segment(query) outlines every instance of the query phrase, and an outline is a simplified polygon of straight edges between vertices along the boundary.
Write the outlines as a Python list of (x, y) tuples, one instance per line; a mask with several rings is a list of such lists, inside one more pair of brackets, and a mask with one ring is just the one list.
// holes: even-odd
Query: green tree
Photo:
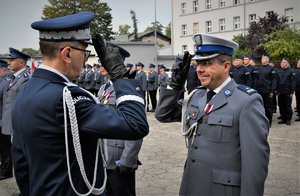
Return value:
[(133, 24), (133, 28), (134, 40), (132, 41), (136, 41), (140, 40), (138, 38), (138, 30), (137, 26), (138, 20), (137, 20), (135, 11), (131, 10), (130, 11), (130, 12)]
[(120, 35), (129, 34), (129, 29), (132, 27), (130, 25), (126, 24), (122, 25), (119, 25), (118, 34)]
[(43, 10), (43, 15), (42, 19), (48, 19), (76, 13), (87, 11), (92, 11), (95, 15), (95, 17), (91, 24), (91, 33), (96, 34), (98, 33), (103, 35), (106, 40), (111, 40), (113, 35), (112, 26), (112, 17), (110, 11), (112, 10), (108, 7), (107, 3), (103, 3), (98, 0), (48, 0), (50, 4), (45, 6)]
[(35, 50), (31, 48), (24, 48), (20, 51), (32, 57), (40, 55), (39, 54), (39, 50)]
[(155, 31), (155, 25), (156, 27), (157, 32), (162, 33), (164, 27), (160, 22), (156, 21), (157, 22), (152, 22), (150, 27), (149, 25), (145, 30), (144, 32)]
[(276, 13), (272, 12), (269, 16), (266, 16), (262, 18), (260, 17), (258, 22), (252, 22), (248, 30), (248, 32), (245, 36), (241, 35), (237, 35), (232, 39), (237, 42), (240, 46), (240, 50), (245, 51), (246, 51), (252, 55), (255, 59), (259, 59), (264, 51), (264, 44), (268, 42), (269, 41), (265, 35), (271, 34), (274, 31), (281, 30), (287, 27), (287, 18), (283, 16), (281, 17)]
[(294, 28), (286, 28), (283, 30), (281, 30), (273, 32), (269, 35), (266, 35), (266, 39), (269, 40), (264, 46), (264, 48), (276, 62), (280, 60), (284, 57), (288, 57), (292, 62), (296, 60), (300, 55), (300, 31)]
[(171, 37), (171, 21), (166, 28), (165, 26), (165, 35), (169, 37), (170, 39)]

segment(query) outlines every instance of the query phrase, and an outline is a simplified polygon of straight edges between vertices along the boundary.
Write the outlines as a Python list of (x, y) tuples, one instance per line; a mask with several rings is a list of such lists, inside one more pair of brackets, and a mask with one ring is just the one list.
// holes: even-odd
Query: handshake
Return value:
[(102, 65), (109, 74), (110, 76), (111, 81), (113, 82), (121, 78), (124, 78), (129, 77), (129, 72), (126, 68), (124, 64), (123, 60), (117, 47), (108, 46), (101, 36), (98, 34), (91, 38), (96, 52), (100, 60)]

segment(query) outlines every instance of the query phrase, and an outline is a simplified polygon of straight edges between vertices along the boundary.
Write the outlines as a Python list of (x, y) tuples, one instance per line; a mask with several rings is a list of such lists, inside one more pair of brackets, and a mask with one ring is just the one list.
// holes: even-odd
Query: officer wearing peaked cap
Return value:
[(82, 66), (87, 61), (90, 52), (86, 48), (91, 39), (89, 26), (95, 14), (89, 12), (82, 12), (76, 14), (35, 22), (31, 26), (40, 32), (40, 47), (43, 59), (43, 63), (34, 72), (31, 79), (20, 92), (13, 110), (12, 117), (14, 134), (13, 141), (13, 158), (16, 180), (22, 194), (35, 196), (42, 195), (102, 195), (105, 189), (106, 177), (104, 166), (106, 152), (101, 138), (132, 139), (140, 139), (148, 133), (148, 124), (146, 119), (144, 101), (141, 95), (137, 90), (138, 84), (135, 80), (126, 79), (126, 69), (117, 49), (108, 46), (99, 34), (93, 40), (93, 44), (102, 64), (110, 74), (114, 83), (116, 94), (116, 107), (109, 108), (98, 104), (97, 98), (87, 91), (70, 82), (79, 76)]
[(182, 135), (186, 137), (188, 150), (188, 153), (184, 169), (179, 195), (208, 195), (212, 196), (227, 195), (229, 190), (232, 195), (263, 195), (264, 191), (264, 183), (267, 177), (269, 158), (269, 147), (267, 139), (269, 128), (268, 121), (264, 113), (261, 96), (254, 90), (248, 87), (241, 85), (237, 85), (229, 76), (233, 51), (238, 47), (237, 43), (205, 34), (197, 34), (193, 36), (196, 44), (196, 53), (194, 57), (197, 63), (196, 71), (201, 82), (202, 86), (193, 91), (183, 102), (181, 107), (178, 103), (178, 98), (180, 94), (180, 85), (184, 85), (185, 74), (189, 64), (189, 54), (185, 53), (181, 64), (172, 77), (170, 84), (171, 89), (161, 89), (159, 102), (155, 113), (156, 119), (162, 122), (182, 121)]
[(136, 74), (135, 79), (139, 81), (141, 85), (142, 89), (141, 89), (143, 93), (143, 94), (145, 98), (145, 93), (147, 89), (147, 78), (146, 74), (143, 70), (144, 66), (144, 64), (140, 62), (139, 62), (137, 63), (136, 64)]
[(155, 70), (155, 65), (151, 63), (149, 66), (147, 81), (147, 91), (150, 97), (152, 108), (150, 111), (151, 112), (155, 112), (156, 107), (157, 103), (157, 99), (156, 97), (158, 85), (158, 74)]
[(3, 101), (3, 93), (4, 89), (6, 89), (9, 83), (8, 79), (6, 78), (8, 75), (8, 65), (6, 61), (0, 59), (0, 112), (0, 155), (1, 159), (0, 172), (0, 179), (4, 179), (11, 176), (6, 174), (13, 172), (12, 171), (11, 158), (11, 147), (10, 149), (11, 143), (11, 136), (9, 135), (2, 134), (1, 130), (2, 128), (2, 121)]
[[(139, 153), (142, 145), (143, 139), (136, 140), (132, 141), (128, 140), (124, 140), (108, 139), (107, 142), (108, 157), (107, 160), (107, 180), (106, 191), (107, 195), (112, 195), (116, 196), (120, 195), (125, 196), (136, 195), (136, 185), (135, 174), (138, 167), (141, 164), (138, 158)], [(101, 87), (98, 93), (98, 98), (101, 103), (107, 105), (116, 106), (116, 97), (114, 85), (110, 80), (110, 76), (103, 66), (100, 69), (103, 76), (105, 76), (108, 81), (103, 85)], [(121, 57), (125, 60), (129, 53), (124, 49), (122, 47), (118, 46)]]
[(159, 69), (158, 85), (161, 88), (167, 88), (167, 86), (169, 83), (169, 77), (167, 73), (165, 71), (166, 67), (162, 64), (160, 64), (158, 65)]
[[(11, 114), (12, 114), (12, 108), (14, 107), (16, 99), (20, 91), (30, 78), (30, 75), (26, 69), (26, 64), (29, 56), (14, 48), (9, 48), (9, 54), (6, 58), (7, 58), (9, 68), (14, 73), (10, 77), (5, 79), (10, 81), (8, 83), (3, 91), (3, 97), (2, 120), (2, 134), (6, 135), (8, 140), (5, 148), (10, 152), (11, 150), (11, 145), (10, 138), (13, 133)], [(7, 178), (12, 177), (12, 165), (11, 154), (12, 153), (7, 153), (7, 157), (2, 158), (6, 164), (6, 169), (3, 169), (3, 173), (0, 177), (0, 180)]]

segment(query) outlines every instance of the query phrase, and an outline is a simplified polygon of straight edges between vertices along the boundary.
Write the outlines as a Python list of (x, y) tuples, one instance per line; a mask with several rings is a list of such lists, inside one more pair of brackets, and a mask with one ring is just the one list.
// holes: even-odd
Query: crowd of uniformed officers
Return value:
[(295, 92), (296, 100), (296, 106), (295, 111), (297, 111), (297, 116), (295, 121), (300, 121), (299, 113), (299, 108), (300, 98), (299, 94), (300, 90), (300, 59), (298, 60), (297, 65), (293, 68), (290, 64), (289, 58), (283, 57), (280, 62), (280, 65), (276, 65), (271, 61), (270, 56), (266, 53), (264, 53), (261, 58), (261, 64), (256, 64), (253, 58), (249, 55), (237, 55), (234, 61), (230, 72), (230, 76), (234, 79), (236, 83), (245, 85), (257, 90), (262, 97), (264, 103), (265, 113), (269, 121), (271, 128), (273, 113), (277, 113), (277, 107), (278, 105), (280, 117), (279, 115), (278, 120), (279, 118), (278, 124), (283, 124), (290, 125), (291, 123), (293, 113), (292, 104), (292, 99)]

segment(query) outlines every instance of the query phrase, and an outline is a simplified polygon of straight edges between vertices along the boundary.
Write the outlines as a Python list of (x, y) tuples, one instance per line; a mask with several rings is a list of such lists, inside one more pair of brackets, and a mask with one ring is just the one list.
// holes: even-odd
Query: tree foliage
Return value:
[(43, 11), (43, 15), (42, 19), (48, 19), (67, 15), (87, 11), (92, 11), (95, 15), (95, 17), (91, 24), (91, 30), (92, 34), (101, 33), (106, 40), (111, 40), (113, 35), (112, 26), (112, 17), (110, 11), (112, 10), (108, 7), (107, 3), (103, 3), (98, 0), (47, 0), (51, 5), (45, 5)]
[(171, 37), (171, 21), (166, 28), (165, 26), (165, 35), (169, 37), (170, 39)]
[(118, 34), (120, 35), (129, 34), (130, 33), (129, 30), (131, 27), (130, 25), (126, 24), (122, 25), (119, 25)]
[(162, 33), (163, 31), (164, 26), (159, 22), (157, 20), (156, 22), (152, 22), (150, 27), (149, 25), (145, 30), (144, 32), (155, 31), (155, 26), (157, 31), (158, 32)]
[(40, 56), (40, 51), (39, 50), (35, 50), (31, 48), (23, 48), (21, 51), (21, 52), (26, 54), (32, 57), (36, 56)]
[(131, 10), (130, 11), (130, 12), (133, 24), (133, 31), (134, 37), (134, 41), (138, 41), (138, 30), (137, 26), (138, 20), (137, 20), (135, 11)]
[(266, 35), (266, 39), (269, 40), (264, 46), (264, 49), (269, 52), (270, 56), (275, 60), (279, 60), (283, 58), (284, 57), (288, 57), (291, 61), (295, 61), (300, 55), (300, 31), (294, 28), (286, 28), (283, 30), (281, 30), (273, 32), (269, 35)]
[(268, 37), (264, 36), (270, 34), (275, 31), (280, 30), (281, 30), (287, 27), (287, 18), (283, 16), (281, 17), (276, 13), (273, 12), (268, 16), (261, 18), (261, 16), (257, 22), (255, 21), (250, 24), (247, 35), (243, 36), (244, 35), (238, 35), (233, 38), (233, 40), (237, 42), (239, 45), (241, 50), (251, 54), (255, 59), (259, 59), (264, 51), (264, 44), (268, 42)]

